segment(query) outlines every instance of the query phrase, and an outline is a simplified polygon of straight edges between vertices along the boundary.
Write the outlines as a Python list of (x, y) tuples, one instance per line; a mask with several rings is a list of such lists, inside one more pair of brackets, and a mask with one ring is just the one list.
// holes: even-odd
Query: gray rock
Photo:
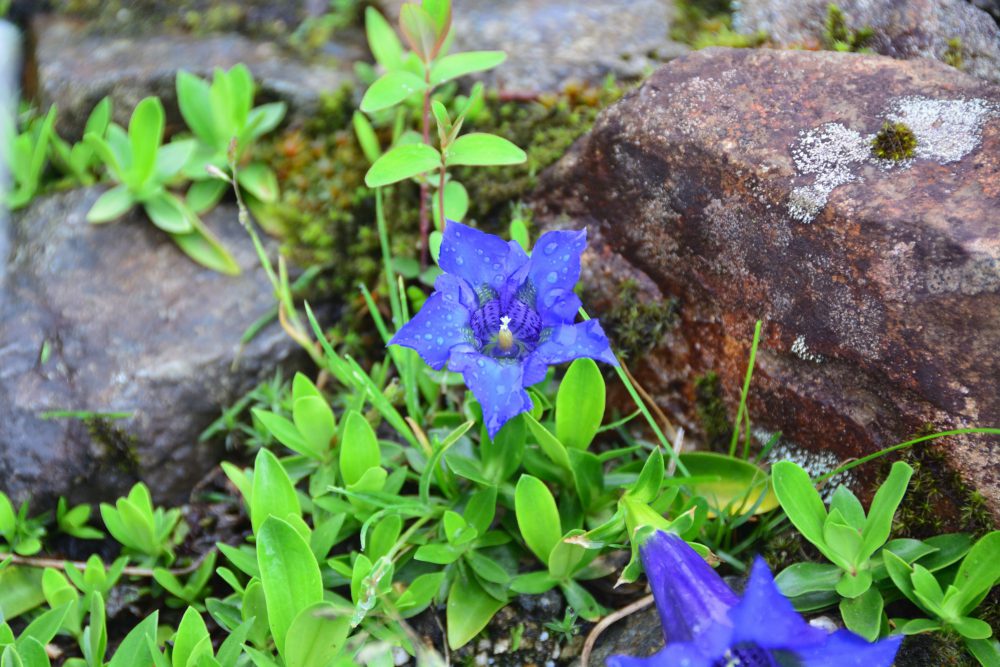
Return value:
[[(763, 441), (779, 430), (791, 456), (794, 443), (837, 464), (907, 440), (930, 424), (937, 430), (1000, 424), (1000, 215), (1000, 88), (927, 59), (901, 61), (879, 56), (806, 51), (705, 49), (673, 61), (600, 116), (593, 130), (542, 178), (536, 198), (536, 219), (590, 230), (586, 276), (601, 277), (605, 266), (629, 267), (679, 305), (679, 324), (638, 368), (639, 381), (695, 435), (700, 429), (694, 382), (700, 374), (716, 371), (730, 415), (735, 414), (755, 319), (765, 322), (750, 395), (750, 415)], [(939, 445), (948, 460), (1000, 518), (1000, 437), (962, 435)], [(897, 162), (873, 157), (871, 140), (886, 121), (903, 122), (916, 134), (914, 157)], [(614, 302), (617, 282), (595, 281), (584, 285), (590, 311), (597, 314)], [(853, 469), (860, 491), (870, 491), (878, 464)], [(960, 508), (940, 502), (940, 517), (957, 516)]]
[[(508, 52), (507, 62), (480, 78), (488, 84), (509, 92), (529, 94), (559, 91), (569, 80), (599, 85), (609, 73), (622, 78), (638, 78), (652, 66), (683, 54), (688, 48), (669, 39), (670, 23), (675, 10), (670, 0), (611, 0), (599, 2), (581, 2), (577, 0), (454, 0), (453, 7), (455, 40), (453, 51), (500, 49)], [(383, 3), (388, 18), (395, 26), (402, 1), (390, 0)]]
[[(145, 96), (156, 95), (162, 99), (168, 113), (168, 121), (178, 128), (182, 121), (176, 108), (175, 76), (181, 68), (207, 78), (216, 67), (227, 68), (243, 62), (252, 70), (260, 90), (258, 101), (283, 100), (288, 102), (292, 118), (306, 118), (317, 111), (323, 95), (336, 92), (343, 84), (354, 82), (349, 65), (308, 64), (287, 55), (273, 42), (251, 40), (241, 35), (229, 34), (198, 37), (180, 34), (161, 34), (139, 37), (102, 35), (91, 31), (86, 23), (60, 16), (40, 15), (31, 22), (38, 93), (43, 107), (54, 104), (59, 106), (59, 129), (73, 139), (79, 137), (86, 119), (97, 102), (108, 94), (113, 99), (115, 122), (126, 124), (136, 104)], [(354, 54), (359, 59), (363, 54), (359, 51)]]
[[(300, 360), (299, 350), (276, 323), (268, 326), (241, 350), (240, 339), (246, 328), (273, 307), (272, 291), (233, 206), (222, 205), (204, 217), (207, 225), (216, 232), (244, 270), (238, 277), (223, 276), (196, 265), (137, 211), (114, 223), (92, 226), (83, 219), (102, 188), (92, 188), (53, 195), (39, 200), (15, 216), (8, 228), (0, 228), (0, 237), (9, 236), (11, 249), (0, 287), (0, 490), (17, 498), (32, 497), (33, 504), (44, 504), (62, 493), (77, 501), (112, 498), (140, 479), (146, 482), (161, 501), (184, 501), (192, 487), (217, 460), (220, 451), (198, 441), (199, 434), (227, 406), (281, 366)], [(43, 419), (40, 412), (76, 410), (131, 413), (127, 420), (86, 423), (76, 419)]]
[[(984, 11), (962, 0), (842, 0), (835, 3), (843, 10), (848, 27), (856, 30), (870, 26), (875, 33), (869, 47), (878, 53), (901, 59), (923, 57), (943, 61), (950, 49), (949, 40), (960, 39), (962, 70), (969, 74), (994, 82), (1000, 82), (1000, 26)], [(738, 31), (749, 33), (765, 31), (775, 43), (782, 45), (815, 45), (822, 42), (829, 0), (739, 0), (733, 23)]]
[(609, 627), (598, 640), (590, 657), (589, 666), (604, 666), (608, 658), (617, 655), (625, 655), (637, 657), (649, 657), (664, 648), (664, 637), (655, 605), (650, 606), (628, 616)]

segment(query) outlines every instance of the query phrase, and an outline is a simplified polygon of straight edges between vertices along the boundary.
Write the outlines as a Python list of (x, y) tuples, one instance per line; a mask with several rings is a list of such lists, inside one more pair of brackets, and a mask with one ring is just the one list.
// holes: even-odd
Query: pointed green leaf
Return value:
[(560, 384), (556, 399), (556, 438), (568, 448), (587, 449), (595, 436), (604, 417), (606, 388), (603, 377), (596, 363), (590, 358), (581, 358), (573, 361)]
[(391, 70), (372, 83), (363, 96), (360, 106), (361, 111), (371, 114), (397, 105), (416, 93), (420, 93), (428, 88), (427, 83), (420, 77), (405, 70)]
[(913, 469), (904, 462), (898, 461), (893, 464), (889, 475), (879, 488), (872, 501), (862, 535), (862, 544), (860, 550), (860, 558), (865, 561), (880, 547), (885, 543), (889, 536), (895, 512), (905, 493), (909, 480), (913, 473)]
[(459, 578), (451, 585), (446, 607), (447, 632), (448, 644), (453, 649), (457, 649), (472, 640), (488, 624), (490, 620), (505, 604), (486, 593), (475, 578)]
[(506, 59), (506, 53), (502, 51), (472, 51), (449, 55), (439, 59), (431, 67), (431, 85), (436, 86), (448, 81), (469, 74), (489, 70), (503, 63)]
[(186, 234), (191, 232), (193, 228), (191, 217), (191, 213), (179, 199), (168, 192), (164, 191), (158, 195), (145, 201), (143, 207), (152, 222), (159, 228), (171, 234)]
[(275, 455), (263, 447), (257, 454), (254, 467), (252, 500), (250, 515), (253, 529), (257, 531), (269, 515), (284, 519), (290, 514), (301, 516), (301, 507), (294, 487), (287, 473)]
[(550, 554), (562, 535), (560, 517), (552, 494), (542, 481), (525, 473), (519, 480), (515, 490), (515, 514), (522, 537), (526, 544), (542, 563), (547, 565)]
[(433, 147), (422, 144), (407, 144), (394, 147), (384, 154), (371, 166), (365, 177), (366, 186), (374, 188), (387, 185), (414, 177), (420, 174), (436, 170), (440, 165), (440, 154)]
[(461, 165), (476, 166), (495, 166), (517, 164), (525, 162), (527, 158), (525, 152), (508, 140), (498, 136), (484, 133), (470, 133), (458, 137), (448, 148), (446, 154), (446, 163), (448, 167)]

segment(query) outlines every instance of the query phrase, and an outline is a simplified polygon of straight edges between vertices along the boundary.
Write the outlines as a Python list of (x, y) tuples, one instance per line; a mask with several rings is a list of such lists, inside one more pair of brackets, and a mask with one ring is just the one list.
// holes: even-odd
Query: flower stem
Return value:
[[(429, 210), (427, 204), (429, 193), (429, 187), (425, 178), (420, 185), (420, 203), (419, 226), (421, 254), (421, 267), (426, 269), (429, 259)], [(424, 70), (426, 87), (423, 93), (422, 127), (423, 144), (431, 145), (430, 135), (431, 99), (430, 72), (430, 63), (424, 63)]]
[[(673, 446), (664, 434), (660, 427), (624, 370), (619, 359), (619, 364), (614, 367), (617, 374), (631, 397), (653, 431), (662, 447), (666, 450), (671, 459), (676, 463), (677, 468), (683, 476), (691, 476), (684, 465), (680, 460), (677, 453)], [(578, 311), (584, 320), (591, 319), (583, 307)]]

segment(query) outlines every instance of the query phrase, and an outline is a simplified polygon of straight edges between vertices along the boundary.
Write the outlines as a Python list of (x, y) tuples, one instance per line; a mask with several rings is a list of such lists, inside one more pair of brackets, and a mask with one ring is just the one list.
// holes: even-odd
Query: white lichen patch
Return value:
[(812, 352), (807, 345), (804, 335), (799, 335), (794, 341), (791, 347), (791, 352), (801, 359), (815, 363), (821, 363), (826, 360), (822, 355)]
[[(841, 464), (836, 455), (829, 451), (811, 451), (782, 438), (768, 453), (766, 457), (766, 463), (771, 464), (784, 460), (792, 461), (801, 467), (813, 478), (823, 475), (838, 468)], [(855, 480), (850, 471), (845, 471), (832, 476), (819, 491), (824, 500), (828, 502), (837, 486), (843, 484), (850, 487)], [(753, 433), (754, 438), (762, 445), (766, 444), (774, 437), (773, 433), (761, 428), (754, 428)]]
[(806, 224), (811, 223), (823, 208), (836, 187), (861, 179), (860, 167), (866, 164), (873, 165), (882, 171), (908, 169), (920, 159), (932, 160), (941, 164), (956, 162), (975, 150), (981, 141), (983, 125), (991, 118), (1000, 115), (1000, 106), (983, 99), (942, 100), (918, 96), (908, 96), (894, 101), (879, 122), (886, 121), (903, 123), (912, 130), (917, 140), (913, 158), (897, 162), (876, 158), (870, 149), (876, 133), (865, 135), (840, 123), (828, 123), (802, 132), (790, 149), (797, 173), (804, 181), (811, 177), (811, 181), (793, 187), (787, 202), (787, 211), (791, 218)]
[(836, 187), (855, 180), (854, 166), (867, 159), (870, 154), (870, 140), (858, 132), (838, 123), (829, 123), (802, 133), (792, 149), (792, 156), (799, 173), (803, 175), (815, 175), (812, 185), (795, 188), (792, 192), (789, 201), (789, 213), (795, 219), (805, 223), (811, 222), (825, 204), (830, 194)]
[(913, 131), (917, 139), (914, 157), (933, 160), (943, 164), (958, 161), (974, 150), (981, 140), (982, 127), (988, 118), (997, 113), (996, 105), (981, 99), (961, 100), (941, 100), (919, 97), (907, 97), (896, 101), (887, 116), (888, 121), (903, 123)]

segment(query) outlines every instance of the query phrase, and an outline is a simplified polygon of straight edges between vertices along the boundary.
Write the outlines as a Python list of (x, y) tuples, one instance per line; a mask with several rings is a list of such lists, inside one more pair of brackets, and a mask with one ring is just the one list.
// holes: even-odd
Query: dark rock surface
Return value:
[[(699, 431), (694, 380), (708, 371), (718, 372), (730, 415), (734, 414), (756, 318), (765, 322), (751, 393), (751, 415), (761, 437), (779, 430), (785, 443), (840, 462), (906, 440), (929, 425), (938, 428), (1000, 425), (1000, 89), (929, 60), (898, 61), (883, 57), (825, 52), (709, 49), (680, 58), (656, 72), (641, 88), (604, 112), (591, 133), (545, 176), (536, 196), (536, 213), (551, 224), (588, 227), (591, 233), (585, 293), (597, 313), (616, 296), (602, 277), (611, 266), (619, 276), (637, 273), (648, 291), (679, 300), (679, 325), (641, 367), (640, 380), (693, 431)], [(1000, 514), (1000, 438), (966, 436), (941, 443), (950, 461)], [(886, 120), (905, 122), (918, 136), (915, 156), (898, 164), (873, 158), (869, 142)], [(877, 466), (862, 466), (857, 473), (870, 476)]]
[[(951, 48), (948, 41), (955, 39), (960, 41), (961, 69), (967, 73), (1000, 84), (1000, 27), (987, 12), (963, 0), (840, 0), (836, 4), (843, 12), (849, 28), (856, 30), (866, 27), (874, 29), (874, 35), (868, 47), (878, 53), (901, 59), (924, 57), (944, 61)], [(828, 0), (740, 0), (733, 22), (739, 31), (751, 34), (761, 31), (768, 33), (774, 42), (781, 45), (817, 45), (821, 43), (826, 27)]]
[[(274, 373), (277, 366), (298, 360), (298, 349), (276, 323), (266, 327), (242, 350), (239, 341), (247, 327), (273, 308), (272, 291), (232, 205), (219, 206), (204, 218), (245, 270), (239, 277), (227, 277), (197, 266), (138, 212), (102, 226), (89, 225), (84, 217), (100, 192), (98, 187), (45, 197), (15, 216), (0, 237), (9, 236), (10, 250), (0, 288), (0, 490), (17, 498), (32, 497), (34, 507), (64, 493), (76, 501), (115, 498), (140, 479), (148, 483), (158, 500), (185, 501), (192, 487), (217, 460), (219, 451), (198, 441), (199, 433), (238, 397)], [(59, 409), (132, 413), (129, 419), (88, 423), (75, 419), (42, 419), (40, 413)]]
[[(582, 2), (572, 0), (454, 0), (453, 5), (455, 39), (453, 51), (501, 49), (507, 52), (508, 58), (504, 64), (482, 77), (484, 81), (505, 91), (528, 94), (559, 91), (570, 80), (599, 85), (609, 73), (621, 78), (638, 78), (654, 65), (685, 53), (689, 48), (669, 40), (670, 23), (675, 10), (670, 0), (610, 0), (599, 2)], [(396, 25), (402, 0), (383, 0), (382, 4), (389, 21)]]
[[(93, 107), (106, 95), (112, 96), (115, 121), (125, 126), (136, 104), (145, 96), (158, 95), (168, 112), (168, 121), (177, 125), (182, 122), (176, 108), (175, 76), (178, 70), (183, 69), (207, 78), (216, 67), (227, 68), (244, 62), (253, 73), (259, 87), (258, 101), (284, 100), (289, 103), (291, 117), (304, 118), (317, 111), (323, 95), (335, 93), (342, 85), (353, 81), (349, 63), (336, 66), (306, 63), (285, 54), (274, 42), (252, 40), (237, 33), (199, 37), (181, 34), (161, 34), (141, 36), (114, 36), (93, 32), (85, 22), (55, 15), (38, 15), (32, 22), (31, 40), (34, 46), (35, 80), (42, 107), (58, 104), (60, 129), (70, 137), (78, 137)], [(362, 58), (367, 54), (352, 46), (351, 58)]]

